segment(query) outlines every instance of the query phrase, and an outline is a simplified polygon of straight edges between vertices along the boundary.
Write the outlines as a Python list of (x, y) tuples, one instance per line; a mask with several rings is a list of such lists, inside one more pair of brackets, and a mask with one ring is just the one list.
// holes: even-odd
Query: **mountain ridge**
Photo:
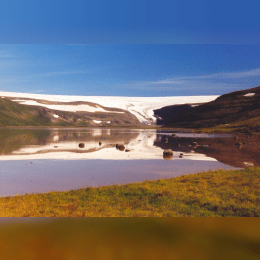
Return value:
[[(100, 111), (96, 112), (92, 112), (80, 111), (76, 113), (72, 112), (50, 109), (44, 106), (24, 105), (11, 100), (11, 99), (6, 97), (0, 99), (0, 126), (77, 126), (83, 126), (87, 127), (104, 126), (102, 127), (111, 126), (139, 126), (140, 123), (136, 117), (129, 112), (121, 109), (117, 109), (109, 108), (109, 113)], [(97, 105), (105, 111), (107, 108)]]
[[(88, 114), (89, 119), (93, 119), (97, 121), (103, 121), (100, 124), (106, 125), (104, 121), (108, 122), (114, 119), (114, 125), (111, 126), (135, 126), (143, 126), (150, 125), (152, 126), (156, 124), (156, 118), (154, 115), (154, 109), (164, 107), (168, 105), (189, 103), (190, 104), (207, 102), (215, 99), (219, 96), (199, 96), (165, 97), (128, 97), (98, 96), (70, 96), (56, 95), (34, 94), (4, 92), (0, 92), (0, 97), (5, 98), (18, 103), (21, 105), (32, 107), (32, 105), (40, 107), (46, 107), (45, 110), (53, 109), (57, 111), (62, 111), (73, 112), (75, 114), (86, 112), (90, 112), (94, 110), (103, 110), (104, 113), (98, 117), (93, 114)], [(108, 117), (108, 113), (105, 115), (107, 111), (117, 113), (111, 120)], [(123, 113), (128, 117), (123, 124), (124, 118), (119, 116), (119, 113)], [(98, 125), (89, 120), (88, 119), (88, 126), (96, 126)], [(77, 111), (81, 106), (81, 112)], [(137, 118), (139, 122), (135, 122)]]
[(167, 127), (195, 128), (210, 128), (218, 126), (224, 126), (227, 128), (233, 126), (241, 129), (244, 128), (244, 131), (248, 127), (255, 131), (259, 132), (260, 128), (260, 86), (244, 90), (236, 91), (222, 95), (217, 98), (213, 101), (194, 107), (186, 113), (185, 112), (180, 115), (175, 119), (173, 123), (168, 124)]

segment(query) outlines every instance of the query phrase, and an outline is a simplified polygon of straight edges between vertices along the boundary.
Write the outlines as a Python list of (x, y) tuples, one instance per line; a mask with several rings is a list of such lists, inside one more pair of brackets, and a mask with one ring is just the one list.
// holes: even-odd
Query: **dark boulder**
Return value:
[(166, 160), (171, 160), (173, 157), (173, 155), (167, 154), (163, 154), (163, 158)]
[(173, 157), (173, 151), (171, 149), (167, 149), (165, 150), (164, 150), (163, 154), (163, 158), (166, 160), (171, 160)]
[(83, 143), (79, 143), (79, 147), (81, 148), (84, 148), (85, 146), (85, 144)]
[(99, 146), (103, 145), (102, 144), (102, 142), (99, 142)]
[(125, 149), (125, 146), (122, 144), (116, 144), (116, 149), (122, 151), (126, 150)]
[(173, 151), (170, 149), (166, 149), (165, 151), (164, 149), (163, 155), (166, 155), (164, 154), (169, 155), (173, 155)]

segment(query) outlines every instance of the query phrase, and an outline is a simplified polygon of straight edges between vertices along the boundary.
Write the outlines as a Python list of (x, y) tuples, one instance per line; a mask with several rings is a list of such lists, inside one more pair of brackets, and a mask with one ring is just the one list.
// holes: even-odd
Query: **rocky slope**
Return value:
[[(240, 91), (236, 91), (231, 93), (225, 94), (217, 98), (216, 100), (194, 107), (188, 111), (180, 114), (174, 118), (174, 122), (166, 125), (172, 127), (199, 128), (204, 128), (220, 126), (227, 127), (231, 125), (236, 126), (247, 128), (248, 127), (255, 131), (259, 132), (260, 128), (260, 86), (257, 87)], [(167, 117), (170, 117), (169, 113)]]
[[(87, 111), (77, 111), (73, 112), (48, 108), (48, 106), (55, 108), (65, 104), (61, 102), (39, 101), (42, 105), (28, 105), (20, 104), (16, 101), (12, 101), (11, 98), (5, 97), (0, 99), (0, 126), (86, 126), (109, 126), (113, 127), (118, 126), (138, 126), (141, 124), (135, 116), (129, 112), (121, 109), (109, 108), (109, 109), (100, 105), (88, 102), (66, 102), (65, 105), (71, 108), (80, 107), (88, 108)], [(33, 102), (29, 98), (24, 100)]]

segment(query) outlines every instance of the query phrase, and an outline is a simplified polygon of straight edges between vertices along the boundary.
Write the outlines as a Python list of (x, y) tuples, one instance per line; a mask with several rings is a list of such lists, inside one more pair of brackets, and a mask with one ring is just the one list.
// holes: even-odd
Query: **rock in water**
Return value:
[(116, 149), (122, 151), (126, 150), (125, 149), (125, 146), (122, 144), (116, 144)]
[(83, 143), (79, 143), (79, 147), (81, 148), (84, 148), (85, 146), (85, 144)]
[(168, 149), (164, 150), (163, 154), (173, 155), (173, 151), (171, 149)]
[(171, 160), (173, 157), (173, 155), (165, 154), (164, 153), (163, 158), (166, 160)]
[(171, 149), (167, 149), (165, 150), (164, 150), (163, 154), (163, 158), (166, 160), (171, 160), (173, 157), (173, 151)]

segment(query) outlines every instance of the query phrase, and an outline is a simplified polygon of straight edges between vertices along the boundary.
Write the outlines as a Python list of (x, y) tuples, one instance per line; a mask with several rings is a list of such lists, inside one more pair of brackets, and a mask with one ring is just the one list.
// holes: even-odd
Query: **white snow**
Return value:
[[(165, 106), (174, 105), (187, 104), (202, 103), (209, 102), (215, 100), (218, 96), (214, 95), (202, 96), (184, 96), (162, 97), (131, 97), (109, 96), (79, 96), (57, 95), (29, 94), (25, 93), (0, 92), (1, 97), (2, 96), (18, 98), (27, 98), (45, 100), (49, 101), (64, 102), (69, 102), (82, 101), (96, 103), (102, 106), (106, 107), (123, 109), (128, 111), (133, 114), (138, 118), (140, 122), (148, 123), (156, 122), (156, 118), (154, 116), (153, 110), (161, 108)], [(105, 111), (101, 107), (95, 108), (90, 106), (84, 105), (74, 106), (76, 105), (47, 105), (39, 103), (36, 101), (34, 101), (34, 105), (39, 105), (53, 109), (69, 111), (90, 111), (88, 110), (97, 111), (119, 113), (123, 112)], [(32, 103), (27, 100), (23, 100), (24, 104)]]
[(97, 120), (93, 120), (94, 122), (98, 124), (102, 123), (102, 121)]
[(54, 143), (55, 142), (58, 142), (59, 140), (59, 136), (57, 135), (56, 134), (53, 138)]
[(81, 111), (92, 112), (98, 112), (115, 113), (123, 113), (125, 112), (109, 111), (102, 109), (104, 108), (98, 107), (94, 107), (87, 105), (52, 105), (39, 103), (38, 101), (30, 100), (11, 100), (14, 101), (19, 102), (19, 104), (27, 105), (42, 106), (50, 109), (66, 111), (73, 112)]
[(254, 164), (251, 162), (243, 162), (244, 164), (245, 165), (249, 167), (254, 167)]
[(249, 97), (247, 96), (254, 96), (256, 94), (254, 93), (248, 93), (243, 96)]
[(59, 118), (59, 116), (55, 114), (52, 115), (56, 118)]

